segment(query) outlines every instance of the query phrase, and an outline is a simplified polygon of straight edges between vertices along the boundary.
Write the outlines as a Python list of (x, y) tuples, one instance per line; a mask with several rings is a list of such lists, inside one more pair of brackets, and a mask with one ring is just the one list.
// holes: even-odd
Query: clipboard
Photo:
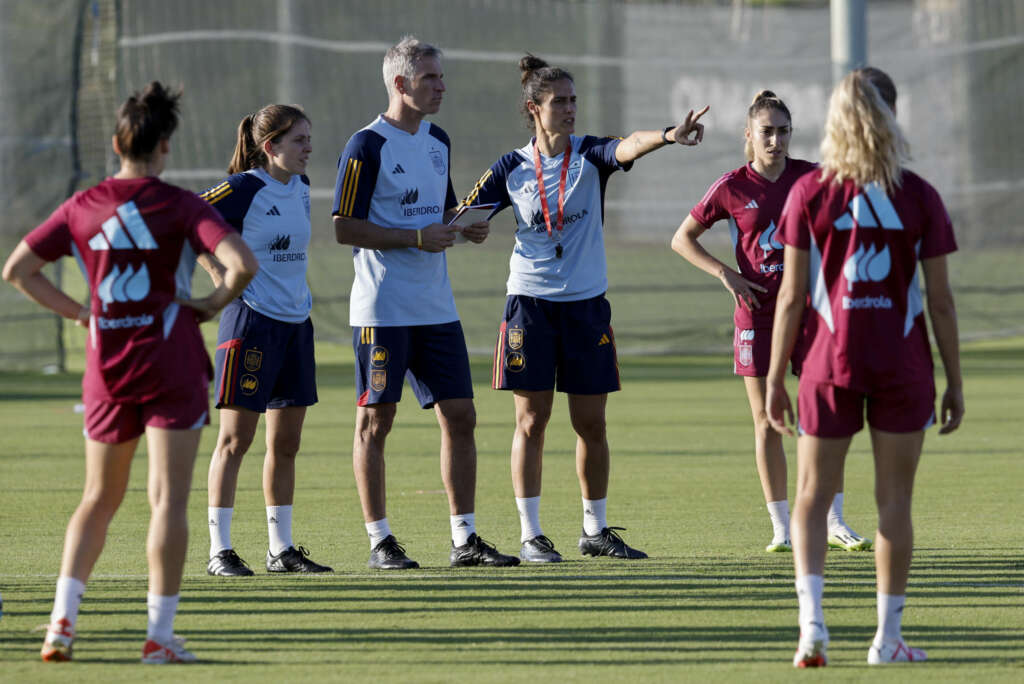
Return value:
[[(499, 204), (496, 203), (487, 203), (489, 204), (468, 205), (464, 205), (460, 207), (455, 215), (446, 225), (458, 224), (463, 226), (467, 226), (477, 222), (489, 220), (492, 214)], [(456, 244), (468, 242), (468, 239), (459, 231), (455, 239)]]

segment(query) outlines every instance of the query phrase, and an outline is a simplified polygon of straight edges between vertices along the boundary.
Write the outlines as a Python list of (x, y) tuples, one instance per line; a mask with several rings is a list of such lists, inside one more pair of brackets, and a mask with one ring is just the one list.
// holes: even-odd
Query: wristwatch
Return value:
[(674, 130), (677, 126), (671, 125), (663, 129), (661, 137), (663, 142), (666, 144), (674, 144), (675, 142), (674, 140), (667, 137), (667, 132)]

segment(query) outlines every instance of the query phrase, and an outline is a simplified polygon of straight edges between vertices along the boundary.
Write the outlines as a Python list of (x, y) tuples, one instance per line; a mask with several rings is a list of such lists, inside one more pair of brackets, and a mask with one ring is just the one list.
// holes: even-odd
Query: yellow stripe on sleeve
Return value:
[(348, 159), (345, 178), (343, 182), (341, 196), (339, 203), (339, 213), (343, 216), (351, 216), (354, 206), (359, 176), (362, 164), (360, 160), (352, 159)]
[(199, 195), (203, 198), (214, 195), (218, 193), (229, 186), (229, 182), (225, 181), (217, 185), (208, 189)]
[(230, 186), (227, 186), (222, 189), (216, 189), (200, 196), (210, 204), (215, 204), (229, 195), (233, 192)]

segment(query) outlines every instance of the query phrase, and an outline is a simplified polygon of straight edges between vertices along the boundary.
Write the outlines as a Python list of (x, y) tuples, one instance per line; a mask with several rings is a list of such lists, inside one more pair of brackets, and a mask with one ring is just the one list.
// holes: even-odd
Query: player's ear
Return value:
[(159, 142), (159, 147), (160, 153), (164, 155), (168, 155), (170, 151), (169, 138), (161, 138)]
[(405, 77), (402, 75), (396, 75), (394, 80), (394, 84), (396, 92), (400, 94), (406, 94), (407, 90), (406, 88)]
[(112, 135), (111, 142), (113, 152), (116, 156), (121, 157), (122, 155), (117, 138), (117, 134)]

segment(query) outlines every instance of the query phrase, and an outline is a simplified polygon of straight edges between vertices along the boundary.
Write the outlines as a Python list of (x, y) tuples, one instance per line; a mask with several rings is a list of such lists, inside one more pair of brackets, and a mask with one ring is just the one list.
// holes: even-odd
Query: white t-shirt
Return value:
[[(443, 221), (444, 212), (457, 204), (450, 178), (450, 140), (441, 128), (423, 120), (416, 134), (410, 134), (389, 124), (381, 116), (353, 135), (348, 142), (339, 160), (333, 215), (367, 220), (382, 227), (415, 230)], [(447, 323), (458, 319), (449, 279), (445, 252), (431, 253), (413, 247), (380, 250), (353, 248), (355, 276), (350, 299), (350, 326), (408, 326)]]

